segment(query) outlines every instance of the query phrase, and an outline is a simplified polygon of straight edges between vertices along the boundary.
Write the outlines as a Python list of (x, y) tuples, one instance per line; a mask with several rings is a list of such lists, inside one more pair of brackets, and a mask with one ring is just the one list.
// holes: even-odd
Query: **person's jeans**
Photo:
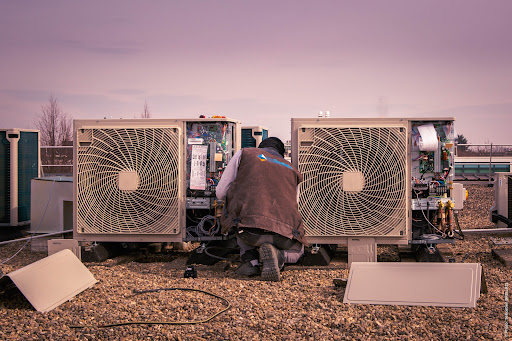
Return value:
[(254, 260), (258, 261), (258, 253), (257, 248), (265, 243), (269, 243), (273, 245), (278, 249), (283, 250), (285, 262), (291, 264), (297, 262), (304, 253), (304, 248), (303, 244), (296, 240), (285, 237), (275, 233), (265, 231), (265, 230), (253, 228), (240, 228), (236, 234), (237, 242), (240, 247), (240, 253), (242, 262), (246, 262), (250, 261), (254, 265)]

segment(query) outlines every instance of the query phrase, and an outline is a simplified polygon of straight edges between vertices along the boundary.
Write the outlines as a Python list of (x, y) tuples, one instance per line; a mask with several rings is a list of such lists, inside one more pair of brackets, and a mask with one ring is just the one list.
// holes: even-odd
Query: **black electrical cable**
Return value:
[(203, 252), (210, 257), (217, 259), (235, 262), (239, 260), (232, 260), (228, 258), (215, 255), (208, 252), (209, 249), (220, 249), (224, 250), (227, 249), (234, 250), (238, 250), (235, 248), (224, 248), (216, 246), (209, 246), (211, 247), (206, 247)]
[(191, 217), (187, 214), (186, 213), (186, 217), (191, 221), (195, 223), (199, 223), (199, 220), (197, 220)]
[[(189, 321), (128, 321), (116, 323), (100, 325), (96, 326), (97, 328), (105, 328), (128, 325), (134, 325), (138, 324), (151, 325), (159, 324), (172, 325), (190, 325), (208, 322), (209, 321), (228, 310), (231, 306), (228, 300), (216, 294), (206, 291), (198, 289), (188, 288), (160, 288), (158, 289), (153, 289), (141, 291), (134, 290), (133, 293), (138, 294), (148, 293), (162, 291), (172, 291), (177, 290), (199, 292), (215, 297), (223, 301), (227, 306), (226, 308), (214, 314), (208, 318), (203, 320)], [(81, 325), (74, 325), (69, 328), (90, 328), (95, 326)]]
[(455, 238), (459, 240), (464, 240), (465, 238), (459, 223), (458, 218), (458, 213), (454, 213), (455, 223), (456, 221), (457, 226), (459, 231), (454, 231), (458, 234), (463, 238)]

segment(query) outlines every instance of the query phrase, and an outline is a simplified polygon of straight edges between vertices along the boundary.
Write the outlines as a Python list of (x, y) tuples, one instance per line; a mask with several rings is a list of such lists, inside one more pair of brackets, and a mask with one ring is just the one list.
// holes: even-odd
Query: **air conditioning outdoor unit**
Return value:
[(497, 227), (512, 227), (512, 180), (511, 182), (512, 172), (495, 172), (494, 193), (494, 203), (491, 209), (491, 218), (492, 222), (497, 223)]
[(0, 129), (0, 226), (13, 226), (26, 225), (30, 223), (31, 179), (36, 178), (40, 176), (40, 148), (39, 131), (27, 129)]
[(227, 164), (236, 151), (240, 149), (240, 122), (226, 118), (176, 119), (76, 120), (74, 124), (74, 223), (74, 238), (80, 241), (117, 242), (176, 242), (221, 239), (225, 238), (215, 233), (218, 229), (217, 215), (222, 211), (222, 204), (215, 200), (215, 188)]
[[(454, 228), (453, 220), (448, 221), (448, 215), (453, 218), (455, 197), (459, 198), (462, 187), (452, 183), (454, 139), (453, 118), (429, 119), (396, 118), (358, 119), (318, 118), (304, 119), (292, 118), (292, 162), (303, 174), (304, 180), (300, 187), (299, 206), (309, 243), (348, 245), (349, 261), (376, 261), (376, 244), (425, 244), (426, 235), (432, 238), (429, 242), (436, 243), (452, 236)], [(435, 220), (438, 212), (446, 214), (437, 227)], [(431, 237), (438, 232), (440, 237)], [(457, 208), (462, 208), (461, 201)]]
[(261, 126), (242, 126), (242, 148), (251, 147), (258, 147), (261, 141), (269, 137), (268, 133), (268, 129)]
[(184, 219), (183, 190), (181, 175), (182, 127), (176, 120), (126, 120), (74, 120), (74, 127), (74, 228), (74, 238), (81, 241), (153, 242), (158, 241), (181, 241), (183, 232), (181, 228)]

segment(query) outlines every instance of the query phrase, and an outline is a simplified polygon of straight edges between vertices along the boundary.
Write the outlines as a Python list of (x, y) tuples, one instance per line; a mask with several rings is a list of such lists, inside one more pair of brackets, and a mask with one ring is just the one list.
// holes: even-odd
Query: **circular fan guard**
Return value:
[[(175, 234), (179, 232), (179, 132), (173, 128), (117, 128), (113, 129), (84, 129), (86, 135), (91, 136), (90, 144), (78, 147), (77, 158), (77, 213), (77, 230), (82, 233), (119, 234)], [(120, 176), (127, 173), (134, 174), (138, 182), (136, 189), (128, 190), (120, 189)]]
[[(402, 127), (337, 128), (304, 128), (299, 134), (299, 169), (304, 177), (300, 192), (299, 206), (304, 222), (307, 236), (348, 236), (357, 235), (380, 236), (399, 236), (406, 228), (406, 130)], [(361, 189), (348, 191), (344, 189), (343, 178), (346, 173), (361, 174)]]

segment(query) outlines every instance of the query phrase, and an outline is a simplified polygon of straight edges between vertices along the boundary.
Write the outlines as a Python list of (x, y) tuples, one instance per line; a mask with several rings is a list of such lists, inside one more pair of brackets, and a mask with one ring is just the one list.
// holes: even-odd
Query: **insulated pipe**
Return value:
[(215, 199), (213, 207), (215, 208), (215, 217), (220, 220), (220, 218), (221, 218), (224, 205), (223, 202), (220, 202), (216, 200)]
[(512, 228), (493, 228), (489, 229), (487, 228), (483, 228), (481, 229), (468, 229), (462, 230), (463, 234), (486, 233), (512, 233)]
[(18, 226), (18, 144), (20, 137), (20, 131), (12, 129), (7, 131), (7, 139), (10, 143), (10, 226)]
[(446, 206), (446, 210), (448, 211), (448, 234), (447, 232), (448, 237), (453, 237), (454, 235), (453, 229), (455, 222), (454, 214), (453, 209), (455, 205), (450, 201), (449, 200)]
[(446, 227), (446, 218), (444, 210), (444, 203), (441, 201), (439, 201), (438, 206), (438, 226), (440, 230), (444, 233), (445, 233)]

